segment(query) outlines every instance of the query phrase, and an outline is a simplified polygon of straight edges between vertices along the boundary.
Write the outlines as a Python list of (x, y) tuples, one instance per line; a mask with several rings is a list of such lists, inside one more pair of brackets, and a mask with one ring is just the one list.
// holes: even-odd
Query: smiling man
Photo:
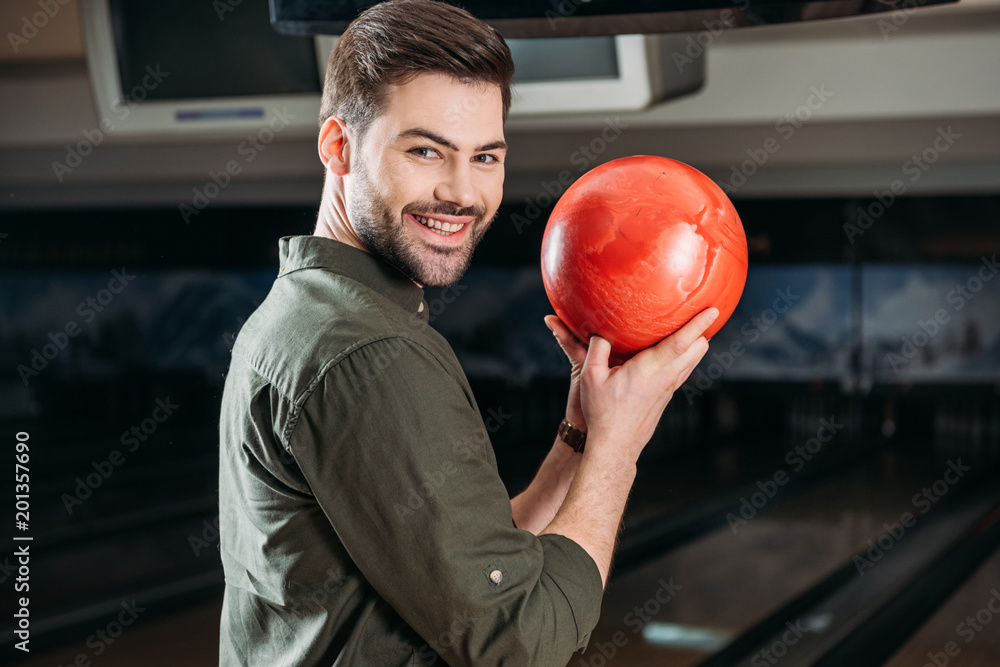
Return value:
[(326, 177), (315, 234), (280, 239), (280, 268), (271, 292), (239, 332), (225, 386), (220, 423), (220, 547), (226, 580), (220, 647), (222, 665), (479, 666), (502, 665), (560, 667), (585, 648), (598, 618), (621, 518), (636, 471), (636, 461), (670, 399), (708, 349), (702, 333), (718, 312), (701, 313), (675, 334), (618, 367), (609, 367), (610, 343), (597, 336), (578, 342), (554, 315), (545, 319), (573, 365), (565, 420), (533, 482), (512, 500), (505, 491), (478, 405), (450, 345), (430, 325), (422, 287), (451, 285), (462, 276), (501, 203), (506, 149), (504, 134), (513, 68), (508, 47), (494, 30), (459, 8), (429, 0), (401, 0), (371, 7), (350, 25), (330, 56), (317, 142)]
[[(329, 116), (320, 132), (320, 156), (329, 171), (316, 234), (333, 238), (382, 258), (422, 286), (440, 287), (453, 284), (467, 271), (474, 250), (491, 223), (501, 201), (506, 150), (502, 127), (506, 112), (499, 84), (462, 83), (450, 74), (427, 72), (409, 79), (406, 83), (389, 85), (382, 100), (384, 111), (361, 130), (343, 117)], [(511, 69), (497, 72), (498, 77), (510, 77), (514, 66), (500, 61), (494, 65)]]

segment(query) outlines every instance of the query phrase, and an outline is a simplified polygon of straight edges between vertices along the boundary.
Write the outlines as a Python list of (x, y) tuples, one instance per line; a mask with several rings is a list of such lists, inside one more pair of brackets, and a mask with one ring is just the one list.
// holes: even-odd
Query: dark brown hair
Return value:
[(350, 24), (333, 49), (328, 62), (319, 121), (321, 126), (331, 116), (340, 116), (361, 136), (382, 110), (387, 85), (402, 85), (421, 73), (438, 73), (450, 75), (464, 83), (485, 83), (499, 86), (502, 98), (503, 120), (507, 119), (511, 98), (510, 89), (514, 68), (509, 48), (497, 31), (465, 10), (436, 0), (391, 0), (369, 8)]

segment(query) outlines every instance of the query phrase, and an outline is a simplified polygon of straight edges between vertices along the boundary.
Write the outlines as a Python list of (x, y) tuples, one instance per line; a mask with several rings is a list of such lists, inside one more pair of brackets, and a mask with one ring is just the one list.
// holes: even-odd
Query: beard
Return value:
[[(455, 284), (464, 274), (471, 263), (473, 252), (495, 217), (486, 224), (481, 224), (485, 216), (485, 210), (476, 207), (458, 208), (443, 202), (413, 202), (405, 206), (397, 217), (377, 190), (366, 167), (359, 163), (354, 166), (355, 186), (346, 203), (349, 220), (356, 233), (369, 251), (395, 267), (423, 287), (444, 287)], [(471, 216), (475, 218), (469, 225), (467, 242), (461, 246), (447, 247), (433, 246), (418, 238), (408, 236), (405, 231), (407, 213)]]

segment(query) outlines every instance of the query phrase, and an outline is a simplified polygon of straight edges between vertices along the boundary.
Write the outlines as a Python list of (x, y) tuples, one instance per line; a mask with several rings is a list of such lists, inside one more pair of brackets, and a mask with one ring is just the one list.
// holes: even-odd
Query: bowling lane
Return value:
[[(765, 507), (750, 521), (710, 532), (631, 571), (616, 574), (608, 586), (601, 618), (586, 654), (571, 661), (570, 665), (619, 665), (633, 667), (649, 665), (696, 665), (840, 568), (885, 533), (884, 524), (895, 524), (905, 512), (916, 513), (913, 495), (942, 474), (937, 465), (901, 469), (876, 460), (815, 487), (788, 502)], [(806, 617), (802, 631), (822, 631), (829, 619)]]
[(996, 550), (972, 575), (921, 627), (884, 667), (915, 667), (927, 665), (934, 667), (994, 667), (1000, 664), (1000, 550)]

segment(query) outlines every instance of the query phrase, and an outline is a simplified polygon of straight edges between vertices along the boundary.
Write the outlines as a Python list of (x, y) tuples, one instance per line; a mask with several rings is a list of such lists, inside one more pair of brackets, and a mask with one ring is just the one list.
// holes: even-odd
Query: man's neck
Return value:
[[(356, 234), (346, 215), (342, 200), (331, 197), (325, 192), (321, 203), (316, 226), (313, 235), (332, 239), (357, 248), (367, 253), (372, 254)], [(419, 287), (424, 288), (420, 283), (413, 281)]]
[(333, 239), (367, 252), (369, 251), (355, 232), (347, 217), (346, 211), (342, 199), (334, 197), (329, 191), (325, 191), (321, 202), (314, 235)]

